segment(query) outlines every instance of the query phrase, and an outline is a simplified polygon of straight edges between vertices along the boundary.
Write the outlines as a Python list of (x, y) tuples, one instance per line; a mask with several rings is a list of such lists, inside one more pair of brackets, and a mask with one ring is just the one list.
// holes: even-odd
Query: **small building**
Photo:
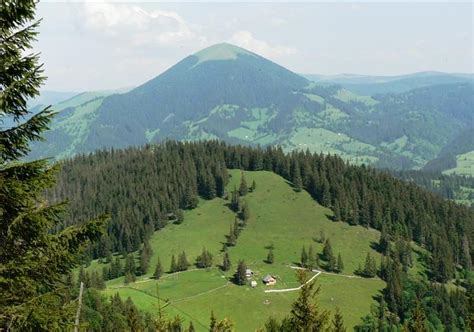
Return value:
[(276, 279), (272, 276), (270, 275), (266, 275), (262, 280), (265, 285), (269, 286), (277, 284), (276, 283)]
[(254, 274), (252, 270), (250, 269), (246, 269), (246, 276), (247, 278), (251, 278), (253, 275)]
[(252, 288), (258, 287), (257, 286), (257, 281), (253, 280), (252, 280), (250, 284)]

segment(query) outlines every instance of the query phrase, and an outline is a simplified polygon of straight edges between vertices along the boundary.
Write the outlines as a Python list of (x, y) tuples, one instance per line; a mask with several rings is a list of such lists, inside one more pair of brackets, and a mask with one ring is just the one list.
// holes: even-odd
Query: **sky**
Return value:
[(394, 75), (425, 71), (460, 72), (472, 73), (474, 60), (473, 3), (411, 2), (297, 2), (269, 1), (232, 3), (227, 1), (186, 3), (177, 1), (173, 2), (63, 1), (41, 1), (38, 6), (37, 17), (43, 19), (34, 51), (41, 52), (41, 60), (45, 65), (45, 73), (48, 79), (44, 89), (60, 91), (84, 91), (114, 89), (139, 85), (161, 73), (183, 58), (203, 48), (217, 43), (228, 42), (257, 53), (297, 73), (314, 74), (337, 74), (346, 73), (376, 75)]

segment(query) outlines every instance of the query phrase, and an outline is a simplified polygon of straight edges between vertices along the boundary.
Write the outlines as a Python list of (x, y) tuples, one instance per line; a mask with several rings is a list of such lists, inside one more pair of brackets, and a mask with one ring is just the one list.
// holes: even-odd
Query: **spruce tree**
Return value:
[(170, 268), (170, 272), (173, 273), (177, 272), (178, 271), (178, 267), (176, 261), (174, 253), (171, 258)]
[(248, 189), (244, 174), (242, 171), (241, 176), (241, 181), (239, 186), (239, 190), (238, 192), (240, 196), (244, 196), (248, 193)]
[(209, 328), (210, 332), (214, 331), (214, 330), (216, 326), (217, 321), (213, 311), (211, 311), (210, 322), (210, 326)]
[(212, 266), (212, 260), (213, 258), (211, 253), (209, 252), (204, 248), (203, 249), (201, 255), (198, 256), (196, 260), (196, 266), (199, 268), (208, 268)]
[(331, 255), (329, 258), (327, 266), (328, 271), (336, 271), (337, 267), (337, 263), (336, 259), (334, 255)]
[(375, 277), (375, 276), (377, 272), (376, 262), (375, 259), (371, 257), (370, 253), (367, 253), (367, 254), (363, 271), (363, 275), (366, 277), (371, 278)]
[(224, 271), (228, 271), (230, 269), (231, 265), (231, 264), (228, 252), (226, 251), (224, 254), (222, 266), (222, 270)]
[(253, 193), (256, 189), (256, 182), (254, 179), (252, 182), (251, 188), (250, 188)]
[(140, 255), (140, 274), (146, 274), (147, 272), (150, 260), (150, 253), (149, 249), (144, 249), (147, 247), (145, 247), (141, 250)]
[(233, 230), (234, 232), (235, 238), (238, 238), (239, 235), (241, 230), (240, 227), (240, 223), (237, 217), (234, 220)]
[(324, 310), (320, 309), (319, 305), (317, 301), (317, 296), (320, 290), (319, 286), (316, 290), (314, 281), (307, 283), (308, 279), (308, 272), (299, 269), (297, 273), (300, 284), (302, 284), (298, 298), (293, 304), (289, 318), (289, 324), (291, 328), (290, 331), (325, 331), (328, 324), (328, 312)]
[(160, 258), (158, 258), (154, 273), (153, 272), (153, 277), (158, 280), (162, 275), (163, 273), (163, 268), (161, 263)]
[(241, 206), (240, 197), (239, 193), (235, 187), (231, 194), (231, 209), (236, 213), (240, 211)]
[(244, 261), (242, 260), (240, 260), (236, 271), (234, 275), (234, 280), (237, 285), (245, 285), (246, 283), (246, 273), (247, 267)]
[(388, 234), (386, 231), (385, 227), (383, 227), (380, 234), (380, 237), (378, 246), (379, 250), (382, 254), (387, 255), (390, 251), (390, 239)]
[(292, 180), (295, 190), (295, 191), (299, 192), (302, 191), (303, 185), (301, 176), (300, 171), (299, 165), (296, 161), (294, 165), (293, 164), (292, 176)]
[(241, 208), (241, 212), (240, 214), (241, 218), (244, 222), (245, 225), (250, 216), (250, 213), (248, 205), (246, 201), (244, 201)]
[(300, 257), (300, 261), (301, 267), (307, 267), (308, 261), (308, 255), (305, 246), (303, 246)]
[(428, 331), (427, 325), (427, 321), (425, 313), (422, 305), (417, 299), (415, 307), (413, 308), (411, 317), (407, 323), (408, 331), (421, 332)]
[(314, 251), (314, 249), (312, 245), (310, 245), (308, 252), (308, 260), (307, 266), (308, 264), (308, 269), (312, 270), (313, 269), (316, 267), (316, 255)]
[(345, 332), (346, 330), (345, 325), (344, 327), (344, 322), (342, 314), (339, 308), (340, 307), (336, 307), (334, 317), (332, 321), (332, 325), (331, 330), (333, 332)]
[(28, 109), (27, 101), (39, 94), (39, 89), (45, 79), (42, 66), (39, 62), (39, 53), (33, 55), (30, 51), (37, 35), (38, 21), (32, 22), (35, 18), (36, 0), (1, 1), (0, 8), (1, 25), (0, 34), (1, 45), (0, 60), (0, 124), (13, 119), (13, 126), (9, 128), (0, 127), (0, 289), (2, 290), (0, 298), (0, 330), (47, 330), (58, 329), (66, 321), (70, 321), (69, 313), (62, 309), (61, 301), (57, 301), (64, 289), (61, 284), (61, 277), (76, 266), (78, 254), (85, 244), (92, 240), (97, 240), (101, 237), (105, 218), (95, 221), (86, 223), (79, 227), (68, 227), (60, 232), (65, 204), (50, 205), (43, 197), (45, 190), (53, 186), (58, 167), (51, 167), (48, 160), (24, 161), (24, 157), (28, 154), (30, 142), (42, 139), (42, 134), (47, 128), (53, 114), (49, 107), (32, 116)]
[(274, 262), (274, 254), (272, 249), (270, 248), (267, 255), (266, 262), (269, 264), (273, 264)]
[(231, 247), (236, 245), (236, 238), (233, 226), (231, 225), (230, 224), (230, 228), (229, 235), (227, 237), (227, 246)]
[(185, 271), (188, 269), (189, 265), (186, 255), (187, 254), (183, 251), (180, 255), (178, 259), (177, 268), (178, 271)]
[(344, 267), (344, 266), (340, 252), (338, 255), (336, 269), (337, 272), (340, 273), (343, 271)]
[(340, 221), (341, 219), (341, 211), (340, 204), (338, 200), (336, 200), (336, 201), (333, 208), (334, 215), (333, 218), (334, 221)]
[(137, 274), (136, 273), (136, 270), (135, 259), (133, 255), (134, 254), (130, 254), (126, 256), (125, 261), (125, 265), (124, 269), (125, 273), (129, 273), (133, 275)]
[(326, 261), (328, 261), (333, 257), (333, 253), (331, 244), (329, 239), (330, 238), (326, 239), (323, 249), (323, 256)]

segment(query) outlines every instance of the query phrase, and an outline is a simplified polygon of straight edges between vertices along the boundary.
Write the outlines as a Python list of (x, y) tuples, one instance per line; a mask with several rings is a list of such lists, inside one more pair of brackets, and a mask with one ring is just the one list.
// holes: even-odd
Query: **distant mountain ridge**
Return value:
[(388, 76), (376, 76), (351, 74), (333, 75), (314, 75), (308, 74), (303, 76), (315, 82), (323, 84), (337, 84), (357, 94), (372, 96), (377, 94), (394, 93), (399, 93), (406, 92), (413, 89), (429, 86), (443, 84), (459, 83), (474, 82), (474, 74), (458, 73), (448, 73), (429, 71), (431, 72), (422, 72), (404, 75)]
[(472, 83), (464, 82), (427, 86), (402, 93), (383, 94), (372, 97), (359, 95), (341, 86), (315, 83), (289, 70), (256, 54), (229, 44), (217, 44), (187, 57), (157, 77), (125, 93), (98, 96), (90, 94), (68, 105), (57, 105), (61, 111), (46, 134), (47, 141), (34, 145), (32, 157), (50, 157), (63, 158), (104, 148), (140, 145), (171, 139), (184, 140), (219, 139), (234, 143), (257, 145), (281, 145), (285, 150), (306, 149), (317, 152), (336, 153), (353, 162), (374, 164), (383, 167), (406, 168), (421, 167), (436, 156), (443, 147), (465, 128), (471, 117)]

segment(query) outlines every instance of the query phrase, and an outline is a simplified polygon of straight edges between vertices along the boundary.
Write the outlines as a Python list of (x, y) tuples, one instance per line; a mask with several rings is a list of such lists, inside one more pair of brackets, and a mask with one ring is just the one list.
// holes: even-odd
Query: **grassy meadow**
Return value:
[[(125, 298), (130, 296), (140, 309), (157, 314), (158, 294), (162, 305), (167, 302), (166, 313), (170, 316), (178, 314), (187, 321), (192, 320), (197, 331), (206, 331), (212, 309), (219, 318), (229, 317), (235, 323), (236, 331), (252, 331), (262, 326), (269, 316), (282, 318), (289, 313), (291, 305), (299, 292), (265, 293), (265, 289), (278, 289), (298, 287), (295, 271), (288, 266), (298, 263), (302, 247), (312, 246), (320, 254), (323, 246), (319, 241), (322, 234), (331, 241), (334, 255), (341, 254), (344, 264), (344, 271), (339, 275), (323, 273), (316, 277), (317, 284), (321, 286), (319, 301), (323, 308), (333, 310), (337, 305), (342, 310), (347, 327), (351, 327), (360, 322), (360, 318), (368, 312), (372, 303), (385, 284), (379, 279), (364, 279), (352, 276), (359, 264), (363, 265), (368, 251), (379, 260), (379, 255), (370, 246), (380, 238), (377, 231), (330, 220), (331, 211), (317, 204), (307, 192), (295, 192), (290, 184), (276, 174), (263, 172), (244, 172), (249, 187), (254, 179), (258, 188), (244, 197), (250, 207), (250, 219), (238, 238), (236, 246), (228, 249), (232, 265), (231, 270), (224, 273), (217, 267), (199, 270), (192, 268), (185, 272), (165, 275), (158, 281), (150, 278), (159, 256), (165, 270), (169, 269), (171, 255), (178, 255), (184, 250), (190, 262), (194, 262), (204, 246), (214, 257), (214, 266), (222, 262), (222, 247), (235, 216), (228, 206), (229, 201), (219, 198), (208, 201), (200, 201), (198, 208), (185, 212), (184, 222), (179, 225), (170, 225), (152, 235), (150, 242), (154, 252), (148, 273), (127, 286), (123, 285), (123, 278), (108, 281), (104, 294), (110, 295), (117, 292)], [(255, 288), (234, 285), (230, 280), (239, 260), (243, 260), (254, 272), (259, 285)], [(228, 191), (240, 184), (241, 170), (232, 170)], [(277, 285), (269, 287), (263, 285), (260, 280), (266, 273), (277, 277)], [(273, 245), (275, 260), (272, 265), (265, 262), (269, 245)], [(100, 269), (102, 265), (94, 261), (90, 269)]]

